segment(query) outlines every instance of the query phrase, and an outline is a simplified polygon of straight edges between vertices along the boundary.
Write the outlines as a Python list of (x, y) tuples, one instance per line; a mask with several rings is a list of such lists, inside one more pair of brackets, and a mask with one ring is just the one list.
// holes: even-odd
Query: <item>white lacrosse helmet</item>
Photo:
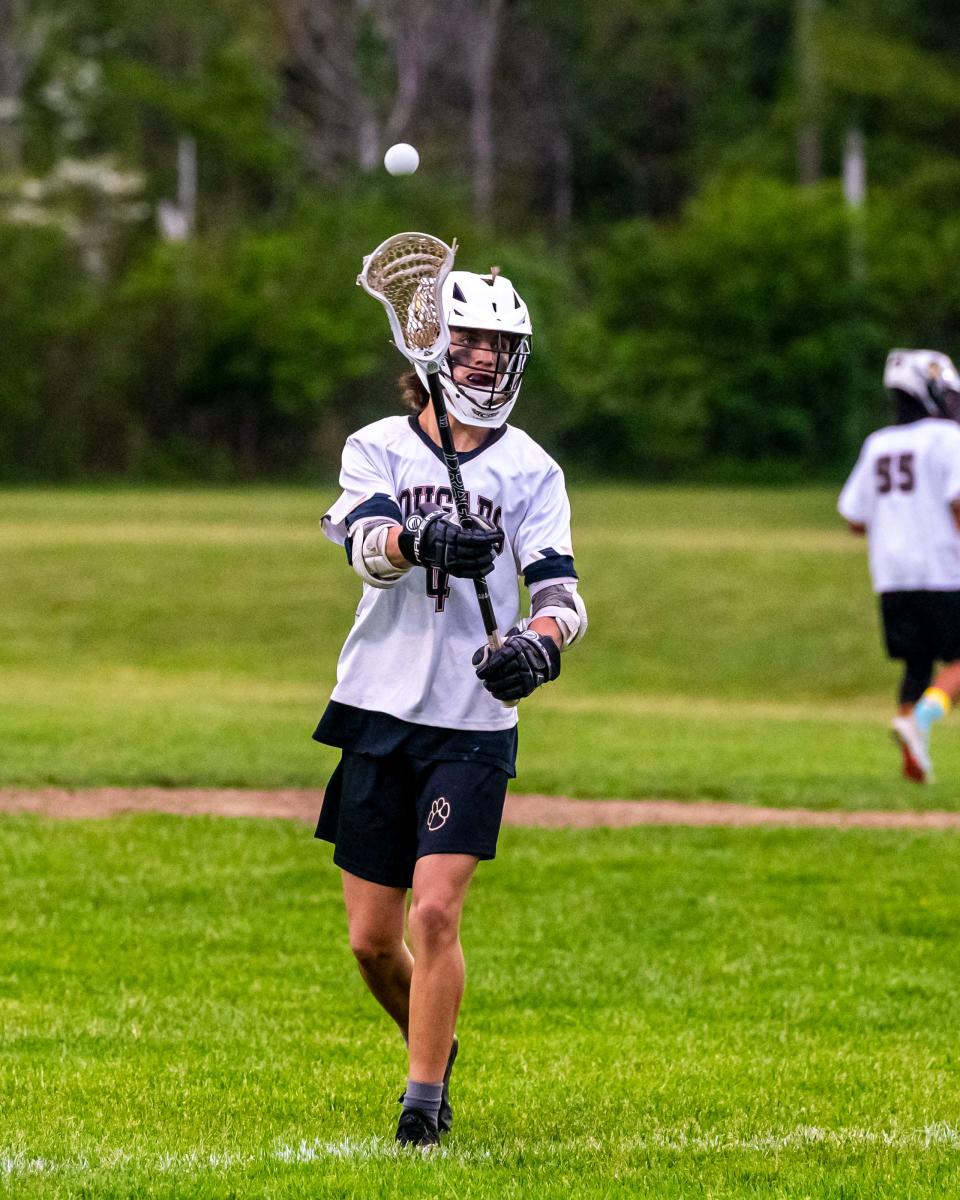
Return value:
[[(506, 422), (519, 394), (524, 369), (530, 350), (531, 324), (527, 307), (509, 280), (494, 271), (485, 276), (466, 271), (450, 271), (442, 286), (441, 298), (445, 317), (451, 333), (451, 344), (439, 367), (439, 379), (448, 410), (460, 423), (496, 429)], [(489, 331), (498, 336), (471, 346), (470, 331)], [(426, 369), (415, 363), (417, 374), (426, 386)]]
[(960, 420), (960, 374), (953, 362), (947, 355), (936, 351), (924, 350), (894, 349), (890, 351), (886, 361), (883, 382), (885, 389), (904, 392), (918, 401), (931, 416)]

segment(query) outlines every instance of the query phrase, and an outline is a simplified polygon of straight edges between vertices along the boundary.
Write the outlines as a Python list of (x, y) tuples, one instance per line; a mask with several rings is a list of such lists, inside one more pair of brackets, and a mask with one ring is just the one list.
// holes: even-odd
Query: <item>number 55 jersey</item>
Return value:
[(839, 497), (838, 510), (846, 520), (867, 526), (871, 577), (875, 592), (910, 591), (960, 591), (960, 535), (950, 506), (960, 498), (960, 425), (947, 420), (929, 418), (884, 428), (867, 437), (857, 462)]
[[(354, 623), (339, 657), (334, 702), (388, 714), (411, 723), (465, 730), (504, 730), (516, 725), (517, 709), (504, 707), (481, 686), (471, 663), (472, 653), (486, 641), (473, 581), (414, 566), (389, 587), (377, 588), (364, 584)], [(569, 507), (562, 470), (525, 432), (506, 424), (493, 431), (482, 446), (459, 457), (470, 510), (503, 528), (504, 548), (486, 579), (501, 632), (518, 623), (520, 615), (519, 576), (529, 588), (545, 581), (575, 581)], [(419, 505), (430, 501), (455, 514), (455, 504), (441, 452), (412, 417), (394, 416), (373, 423), (348, 438), (343, 453), (340, 481), (342, 493), (320, 522), (327, 538), (348, 548), (352, 533), (365, 518), (385, 517), (401, 522)]]

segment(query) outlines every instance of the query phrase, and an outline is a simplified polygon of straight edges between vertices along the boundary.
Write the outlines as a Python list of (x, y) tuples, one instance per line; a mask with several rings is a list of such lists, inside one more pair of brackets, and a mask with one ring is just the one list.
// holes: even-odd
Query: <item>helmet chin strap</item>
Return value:
[(474, 404), (466, 394), (457, 387), (442, 369), (439, 377), (446, 406), (451, 415), (460, 423), (482, 428), (493, 429), (501, 427), (507, 420), (516, 402), (519, 389), (512, 398), (496, 408), (487, 410), (478, 404)]
[[(495, 409), (485, 410), (479, 405), (472, 402), (454, 383), (446, 371), (441, 368), (438, 377), (446, 408), (449, 414), (460, 423), (480, 428), (495, 429), (505, 424), (516, 403), (519, 393), (519, 387), (511, 399)], [(427, 386), (426, 372), (418, 364), (414, 364), (416, 371), (422, 382)]]

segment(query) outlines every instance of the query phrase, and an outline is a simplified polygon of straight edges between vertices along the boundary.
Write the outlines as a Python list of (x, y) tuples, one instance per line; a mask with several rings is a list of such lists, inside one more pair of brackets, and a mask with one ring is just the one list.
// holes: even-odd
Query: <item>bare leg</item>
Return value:
[(465, 964), (459, 936), (461, 914), (467, 891), (478, 860), (473, 855), (437, 854), (419, 858), (414, 872), (412, 901), (409, 914), (409, 927), (415, 959), (410, 990), (409, 1026), (410, 1078), (426, 1083), (442, 1082), (452, 1043), (465, 981)]
[(404, 1037), (408, 1038), (411, 976), (413, 968), (413, 958), (403, 939), (406, 889), (388, 887), (367, 881), (344, 871), (342, 875), (344, 897), (348, 919), (350, 943), (362, 976), (372, 994), (398, 1025)]
[(939, 688), (950, 697), (951, 702), (955, 702), (960, 694), (960, 662), (953, 662), (943, 666), (934, 679), (932, 686)]

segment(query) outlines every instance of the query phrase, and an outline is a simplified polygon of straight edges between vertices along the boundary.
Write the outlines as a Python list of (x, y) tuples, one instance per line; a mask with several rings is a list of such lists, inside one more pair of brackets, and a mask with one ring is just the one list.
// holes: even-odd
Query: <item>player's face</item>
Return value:
[(451, 375), (457, 386), (476, 389), (495, 390), (501, 385), (504, 373), (516, 348), (515, 343), (516, 339), (499, 331), (452, 328), (449, 353), (452, 366)]

